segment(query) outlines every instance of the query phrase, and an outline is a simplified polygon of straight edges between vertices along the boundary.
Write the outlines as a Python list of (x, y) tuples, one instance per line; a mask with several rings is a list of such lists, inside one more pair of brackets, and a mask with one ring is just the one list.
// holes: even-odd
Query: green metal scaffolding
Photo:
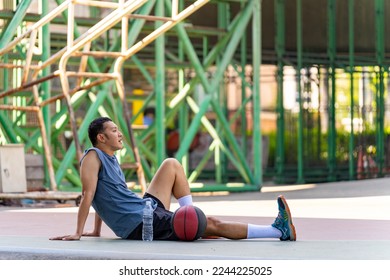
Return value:
[[(211, 1), (189, 18), (177, 23), (124, 61), (120, 71), (124, 80), (107, 79), (99, 82), (98, 73), (117, 73), (114, 56), (123, 51), (124, 42), (129, 46), (135, 45), (142, 38), (162, 27), (177, 3), (180, 12), (196, 1), (145, 0), (130, 17), (115, 24), (92, 41), (90, 46), (84, 45), (84, 53), (110, 52), (105, 56), (80, 55), (68, 58), (68, 67), (74, 71), (84, 64), (91, 74), (87, 77), (81, 77), (81, 87), (73, 92), (68, 102), (61, 98), (51, 103), (58, 93), (55, 89), (59, 84), (55, 70), (58, 64), (43, 68), (34, 81), (23, 84), (23, 70), (28, 62), (30, 43), (23, 42), (7, 49), (18, 36), (51, 12), (53, 1), (40, 0), (41, 14), (27, 13), (33, 0), (6, 1), (0, 15), (2, 21), (0, 37), (0, 123), (1, 131), (0, 138), (3, 143), (24, 143), (26, 152), (45, 155), (44, 141), (50, 146), (51, 156), (46, 159), (46, 167), (52, 162), (55, 174), (54, 183), (46, 169), (45, 187), (66, 190), (79, 188), (81, 184), (78, 174), (78, 146), (85, 148), (90, 146), (87, 136), (88, 123), (98, 115), (107, 115), (116, 122), (126, 137), (125, 149), (117, 155), (123, 165), (139, 160), (147, 182), (167, 155), (168, 129), (173, 123), (178, 132), (180, 144), (172, 155), (183, 163), (193, 191), (259, 191), (265, 180), (272, 180), (277, 183), (300, 183), (357, 179), (384, 176), (390, 172), (389, 108), (388, 80), (389, 58), (386, 52), (386, 16), (390, 7), (384, 0), (367, 1), (347, 0), (343, 1), (323, 0), (318, 5), (318, 13), (325, 13), (326, 42), (319, 51), (307, 46), (310, 26), (307, 22), (306, 8), (314, 3), (308, 0), (285, 1), (231, 0)], [(69, 27), (68, 19), (70, 11), (64, 10), (40, 28), (33, 43), (40, 47), (40, 53), (32, 54), (32, 62), (39, 64), (62, 50), (67, 45), (66, 38), (70, 33), (76, 40), (100, 25), (102, 8), (97, 6), (90, 6), (90, 18), (75, 18), (73, 29), (64, 34), (50, 33), (54, 25)], [(356, 22), (358, 5), (364, 5), (375, 14), (375, 55), (362, 55), (356, 44)], [(275, 75), (275, 104), (270, 110), (276, 117), (274, 134), (267, 135), (262, 131), (263, 125), (262, 84), (262, 65), (273, 65)], [(227, 106), (226, 74), (229, 67), (233, 68), (240, 82), (241, 102), (236, 111), (230, 114)], [(200, 132), (209, 136), (211, 140), (208, 148), (194, 168), (191, 164), (192, 146)], [(338, 39), (341, 31), (337, 21), (342, 13), (347, 20), (347, 49), (340, 50)], [(137, 89), (127, 83), (135, 72), (142, 78), (144, 87), (151, 89), (142, 95), (133, 94)], [(155, 108), (154, 123), (137, 127), (135, 123), (150, 106)], [(291, 96), (285, 85), (290, 69), (294, 70), (295, 96)], [(191, 25), (204, 15), (210, 16), (206, 9), (214, 11), (213, 17), (204, 21), (213, 22), (213, 26)], [(41, 114), (45, 124), (33, 127), (29, 120), (36, 113)], [(264, 162), (263, 136), (269, 137), (269, 160)], [(347, 105), (339, 101), (341, 86), (349, 91)], [(168, 92), (170, 72), (175, 74), (174, 90)], [(346, 130), (340, 126), (340, 118), (349, 119), (350, 129)], [(126, 112), (139, 100), (143, 104), (137, 112)], [(136, 171), (124, 169), (129, 180), (136, 180)], [(295, 99), (294, 108), (288, 108), (285, 102), (288, 98)], [(129, 26), (127, 35), (120, 35), (121, 24)], [(364, 96), (368, 91), (375, 98), (369, 105)], [(201, 101), (195, 97), (200, 87), (205, 94)], [(264, 22), (265, 14), (271, 12), (273, 21)], [(263, 36), (265, 28), (272, 30), (270, 38)], [(232, 125), (239, 122), (240, 130), (233, 130)], [(70, 111), (74, 111), (76, 118), (73, 125)], [(132, 152), (135, 147), (139, 151), (140, 159)], [(320, 94), (313, 98), (313, 86)], [(66, 1), (56, 0), (57, 8)], [(159, 19), (150, 24), (150, 16)], [(35, 97), (32, 89), (36, 86), (38, 91)], [(360, 127), (354, 125), (355, 120), (361, 122)], [(112, 2), (118, 4), (125, 2), (121, 0)], [(126, 89), (122, 97), (121, 86)], [(369, 111), (371, 120), (365, 119)], [(213, 169), (207, 168), (211, 161)]]

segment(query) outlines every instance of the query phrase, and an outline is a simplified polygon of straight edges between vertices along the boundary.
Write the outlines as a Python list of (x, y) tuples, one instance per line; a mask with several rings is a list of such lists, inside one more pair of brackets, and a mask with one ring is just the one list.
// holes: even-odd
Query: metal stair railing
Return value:
[[(131, 112), (125, 99), (124, 85), (121, 70), (124, 62), (170, 29), (209, 2), (209, 0), (196, 0), (182, 11), (178, 10), (178, 0), (172, 0), (171, 13), (170, 17), (149, 16), (132, 14), (149, 0), (121, 0), (117, 3), (102, 1), (74, 0), (67, 0), (34, 24), (24, 33), (13, 40), (0, 50), (0, 56), (8, 53), (24, 40), (29, 37), (29, 49), (27, 53), (24, 66), (0, 63), (0, 68), (23, 68), (22, 83), (17, 87), (0, 93), (0, 99), (32, 87), (35, 104), (31, 106), (18, 107), (0, 104), (0, 109), (7, 110), (14, 110), (37, 111), (38, 119), (42, 136), (45, 155), (47, 162), (52, 189), (56, 190), (57, 186), (51, 159), (51, 153), (47, 139), (46, 130), (41, 108), (59, 99), (65, 98), (68, 110), (77, 157), (80, 161), (82, 155), (71, 98), (73, 94), (81, 90), (88, 89), (113, 79), (116, 81), (117, 90), (122, 103), (131, 144), (137, 165), (137, 173), (143, 193), (146, 188), (146, 184), (130, 121)], [(38, 64), (32, 64), (33, 53), (32, 49), (39, 29), (66, 10), (68, 11), (67, 46), (60, 50), (45, 61), (42, 61)], [(83, 5), (114, 9), (112, 12), (75, 39), (73, 34), (75, 18), (74, 13), (75, 5)], [(91, 51), (91, 42), (96, 39), (121, 21), (122, 46), (120, 52)], [(161, 26), (131, 47), (127, 46), (128, 18), (165, 22)], [(95, 57), (112, 57), (116, 59), (113, 73), (99, 73), (85, 72), (88, 56)], [(50, 79), (60, 77), (62, 94), (40, 101), (37, 85)], [(75, 56), (82, 56), (78, 72), (66, 70), (68, 59)], [(38, 77), (42, 70), (59, 61), (58, 70), (45, 77)], [(78, 82), (75, 88), (70, 89), (68, 77), (78, 77)], [(81, 85), (81, 80), (85, 77), (98, 78), (87, 85)]]

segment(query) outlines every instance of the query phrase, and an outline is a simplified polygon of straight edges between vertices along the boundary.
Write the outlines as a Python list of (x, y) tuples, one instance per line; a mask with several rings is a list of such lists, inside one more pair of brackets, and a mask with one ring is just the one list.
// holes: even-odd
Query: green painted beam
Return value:
[[(231, 153), (226, 144), (221, 140), (222, 132), (225, 127), (221, 126), (216, 129), (204, 115), (201, 119), (201, 121), (206, 130), (210, 135), (214, 139), (211, 145), (214, 148), (210, 148), (208, 152), (204, 156), (199, 165), (196, 169), (191, 175), (191, 179), (198, 175), (199, 171), (203, 168), (206, 162), (205, 160), (211, 157), (211, 153), (217, 148), (221, 151), (228, 157), (230, 161), (237, 169), (246, 182), (251, 182), (251, 177), (243, 167), (240, 161), (238, 161), (233, 153)], [(187, 101), (193, 112), (199, 111), (199, 109), (193, 100), (189, 97), (187, 97)], [(233, 121), (231, 120), (229, 127)]]
[[(210, 87), (207, 92), (211, 93), (215, 92), (216, 88), (219, 86), (219, 82), (223, 75), (226, 68), (230, 62), (237, 47), (240, 41), (241, 35), (243, 34), (246, 27), (251, 17), (254, 6), (255, 1), (249, 2), (240, 15), (240, 19), (229, 42), (226, 47), (223, 57), (215, 74), (211, 83)], [(241, 163), (247, 175), (250, 179), (254, 183), (254, 179), (246, 160), (245, 156), (242, 154), (236, 140), (224, 115), (220, 108), (219, 104), (213, 98), (211, 101), (212, 108), (213, 108), (218, 120), (221, 122), (226, 140), (229, 144), (233, 152), (237, 157)], [(208, 84), (203, 84), (204, 87), (208, 86)]]
[(285, 123), (284, 119), (285, 115), (284, 108), (284, 92), (283, 87), (284, 83), (284, 66), (285, 44), (285, 0), (275, 0), (276, 35), (275, 42), (275, 49), (277, 57), (277, 73), (276, 77), (277, 81), (277, 106), (276, 110), (277, 116), (276, 147), (275, 165), (277, 177), (280, 179), (284, 176), (285, 156)]
[[(244, 33), (241, 39), (240, 46), (240, 62), (239, 64), (241, 68), (242, 69), (239, 73), (236, 68), (235, 68), (239, 75), (241, 79), (241, 98), (242, 102), (241, 106), (245, 103), (244, 100), (247, 100), (246, 95), (247, 90), (246, 75), (246, 65), (248, 64), (247, 47), (247, 37), (246, 33)], [(247, 132), (247, 120), (246, 111), (244, 110), (239, 110), (237, 111), (241, 111), (241, 143), (247, 143), (248, 139)], [(242, 152), (245, 156), (247, 153), (247, 145), (241, 145)], [(241, 9), (243, 9), (245, 5), (242, 1), (240, 5)]]
[(227, 44), (218, 68), (217, 68), (212, 81), (211, 80), (210, 88), (205, 88), (207, 93), (214, 93), (217, 89), (221, 80), (223, 77), (227, 67), (230, 63), (236, 51), (237, 47), (240, 42), (241, 37), (245, 32), (247, 26), (251, 17), (254, 6), (255, 1), (251, 0), (247, 5), (241, 12), (237, 17), (239, 17), (238, 23), (234, 30), (235, 31), (229, 30), (229, 33), (233, 32), (229, 42)]
[(209, 94), (208, 96), (206, 96), (201, 105), (199, 110), (193, 118), (191, 124), (186, 132), (185, 136), (184, 137), (181, 141), (179, 149), (176, 154), (175, 157), (181, 162), (182, 158), (188, 150), (200, 126), (201, 122), (201, 118), (202, 118), (209, 107), (212, 98)]
[(263, 183), (262, 152), (263, 151), (262, 147), (263, 145), (261, 133), (261, 113), (260, 82), (261, 52), (262, 47), (261, 36), (261, 1), (254, 1), (253, 10), (252, 29), (253, 43), (253, 87), (252, 91), (253, 99), (253, 135), (252, 139), (253, 147), (253, 160), (254, 164), (253, 169), (254, 182), (260, 189)]
[[(227, 163), (226, 158), (224, 153), (221, 153), (220, 147), (218, 145), (215, 149), (214, 162), (215, 167), (214, 169), (215, 175), (215, 179), (217, 183), (226, 183), (227, 173)], [(226, 29), (229, 25), (230, 19), (230, 6), (228, 3), (218, 2), (217, 5), (217, 22), (218, 28), (222, 29)], [(227, 117), (227, 105), (226, 90), (224, 85), (225, 81), (220, 79), (219, 85), (215, 92), (214, 97), (215, 102), (219, 103), (221, 109), (226, 119)], [(217, 58), (216, 63), (216, 67), (219, 68), (221, 60), (223, 56), (222, 52)], [(221, 127), (221, 123), (217, 120), (215, 125), (217, 130)], [(226, 144), (226, 141), (223, 139), (220, 140)]]
[[(194, 66), (195, 71), (201, 82), (206, 92), (210, 94), (214, 93), (219, 85), (219, 83), (223, 76), (225, 70), (228, 65), (229, 64), (238, 45), (241, 37), (251, 17), (254, 3), (254, 1), (248, 3), (244, 10), (232, 21), (232, 25), (236, 28), (229, 30), (231, 37), (224, 52), (224, 55), (210, 85), (200, 61), (193, 50), (187, 35), (182, 26), (178, 25), (177, 27), (179, 38), (183, 41), (186, 52), (189, 59)], [(234, 154), (238, 157), (243, 166), (247, 176), (253, 182), (253, 176), (247, 164), (246, 159), (242, 154), (235, 138), (230, 129), (229, 125), (220, 109), (219, 105), (215, 100), (211, 100), (211, 104), (214, 110), (217, 114), (217, 118), (221, 122), (226, 138), (232, 149)]]
[(6, 117), (6, 112), (2, 111), (0, 111), (0, 123), (3, 129), (3, 133), (4, 133), (6, 138), (12, 143), (18, 143), (18, 140), (15, 132), (11, 124), (12, 124), (9, 120), (7, 116)]
[(329, 122), (328, 133), (328, 159), (329, 181), (335, 181), (336, 179), (335, 168), (336, 170), (336, 123), (335, 115), (336, 95), (336, 31), (336, 0), (328, 0), (328, 8), (327, 6), (328, 14), (328, 53), (330, 65), (330, 77), (329, 79), (330, 87), (328, 87), (330, 90), (328, 106), (328, 118)]
[[(180, 106), (179, 113), (179, 140), (181, 143), (189, 128), (189, 114), (190, 112), (188, 106)], [(185, 85), (185, 70), (182, 68), (177, 70), (178, 72), (178, 92), (182, 91)], [(189, 157), (189, 153), (185, 153), (182, 157), (181, 161), (185, 174), (189, 173), (190, 164)], [(178, 46), (178, 59), (182, 64), (185, 60), (185, 56), (183, 43), (179, 39)], [(185, 5), (184, 0), (180, 0), (178, 8), (181, 10), (183, 9)], [(203, 45), (203, 52), (205, 58), (209, 50), (207, 46)]]
[[(159, 166), (166, 157), (166, 134), (165, 129), (166, 125), (165, 106), (165, 42), (165, 35), (160, 35), (155, 41), (155, 49), (156, 71), (155, 89), (156, 95), (156, 115), (155, 119), (156, 125), (156, 152), (157, 162)], [(155, 12), (157, 16), (164, 16), (164, 1), (157, 1), (156, 5)], [(159, 21), (156, 21), (155, 26), (156, 29), (160, 27), (163, 23)]]
[[(47, 24), (42, 27), (42, 60), (45, 61), (49, 59), (51, 55), (51, 41), (50, 24)], [(50, 106), (45, 106), (42, 110), (46, 131), (47, 136), (52, 134), (51, 127), (51, 117)], [(42, 100), (45, 100), (51, 97), (51, 81), (47, 81), (42, 84), (40, 88)], [(42, 0), (42, 16), (48, 15), (49, 11), (49, 0)], [(46, 159), (44, 156), (45, 160), (45, 185), (51, 187), (51, 186), (47, 163), (46, 164)], [(42, 70), (42, 76), (48, 76), (52, 73), (50, 67), (46, 67), (46, 68)], [(47, 137), (48, 145), (50, 146), (52, 141), (51, 137)]]
[(376, 28), (376, 55), (379, 68), (379, 72), (377, 86), (377, 104), (376, 131), (377, 133), (376, 138), (377, 145), (376, 158), (378, 169), (378, 176), (381, 177), (383, 176), (383, 171), (385, 164), (385, 131), (384, 123), (385, 111), (385, 83), (384, 79), (385, 71), (384, 65), (385, 55), (385, 4), (384, 0), (375, 0)]
[(3, 28), (0, 38), (0, 49), (4, 48), (13, 38), (16, 33), (17, 29), (23, 21), (24, 17), (25, 16), (32, 1), (33, 0), (21, 0), (21, 1), (17, 7), (15, 12), (12, 18), (5, 28)]
[[(76, 153), (74, 143), (72, 143), (67, 152), (64, 156), (64, 158), (56, 173), (56, 180), (58, 184), (60, 183), (65, 174), (67, 167), (73, 164), (73, 161)], [(79, 136), (81, 141), (86, 138), (87, 127), (89, 123), (95, 116), (96, 112), (90, 110), (96, 109), (100, 106), (92, 106), (88, 109), (87, 114), (88, 118), (84, 118), (82, 125), (83, 129), (79, 128)], [(92, 104), (95, 105), (102, 104), (107, 97), (112, 82), (108, 82), (104, 84), (99, 86), (99, 92), (97, 102)], [(137, 36), (141, 30), (142, 24), (133, 24), (129, 30), (129, 35), (128, 39), (130, 44), (136, 40)], [(101, 72), (100, 67), (104, 68), (105, 64), (98, 65), (95, 59), (89, 56), (88, 61), (88, 65), (93, 72)], [(111, 51), (118, 50), (120, 47), (120, 37), (116, 37), (111, 47)], [(154, 1), (148, 1), (147, 5), (146, 5), (141, 8), (141, 12), (148, 12), (154, 3)], [(81, 36), (77, 29), (77, 27), (75, 24), (75, 37)], [(67, 12), (63, 12), (63, 17), (67, 20)], [(59, 5), (63, 1), (56, 0)]]
[[(27, 143), (30, 138), (30, 136), (20, 127), (15, 125), (14, 130), (15, 136), (20, 137), (21, 141), (22, 142)], [(35, 152), (39, 154), (43, 154), (43, 150), (41, 146), (38, 145), (38, 141), (35, 141), (32, 146), (28, 147), (25, 146), (25, 150), (30, 149), (34, 150)], [(80, 184), (80, 182), (79, 178), (70, 173), (68, 173), (65, 175), (68, 181), (75, 184)], [(53, 158), (53, 164), (55, 168), (58, 168), (60, 164), (59, 165), (60, 161), (55, 158)], [(70, 167), (71, 169), (74, 167)]]
[(298, 117), (297, 148), (298, 153), (297, 156), (297, 183), (304, 183), (304, 170), (303, 141), (303, 129), (304, 125), (303, 120), (303, 106), (301, 80), (301, 73), (303, 62), (303, 48), (302, 43), (303, 45), (302, 32), (302, 0), (297, 0), (297, 11), (296, 9), (297, 15), (297, 59), (296, 76), (298, 97), (299, 109)]
[(349, 45), (349, 63), (350, 85), (350, 118), (351, 128), (349, 140), (349, 179), (354, 181), (355, 177), (355, 166), (356, 166), (354, 158), (354, 126), (353, 119), (354, 121), (354, 72), (355, 58), (354, 60), (355, 54), (355, 47), (354, 40), (355, 38), (354, 33), (355, 29), (354, 20), (354, 0), (349, 0), (348, 5), (348, 11)]
[(143, 75), (146, 80), (147, 80), (150, 85), (154, 85), (154, 80), (150, 73), (147, 70), (143, 62), (135, 55), (134, 54), (131, 58), (131, 59), (135, 64), (139, 70)]
[[(95, 118), (98, 113), (98, 110), (105, 100), (107, 96), (109, 91), (103, 88), (98, 92), (96, 101), (92, 103), (87, 112), (84, 118), (84, 120), (80, 127), (78, 132), (80, 141), (82, 144), (85, 138), (86, 139), (88, 127), (90, 122)], [(69, 165), (73, 163), (75, 156), (75, 147), (74, 142), (72, 142), (60, 165), (56, 173), (56, 180), (59, 185), (64, 176)], [(110, 83), (106, 83), (105, 86), (106, 86)]]

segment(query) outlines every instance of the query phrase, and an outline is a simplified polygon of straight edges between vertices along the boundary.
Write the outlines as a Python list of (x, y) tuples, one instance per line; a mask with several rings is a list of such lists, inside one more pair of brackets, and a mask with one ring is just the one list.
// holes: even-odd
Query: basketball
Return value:
[(205, 215), (202, 210), (195, 206), (187, 205), (188, 206), (183, 206), (177, 209), (174, 213), (172, 219), (172, 227), (176, 235), (180, 240), (187, 241), (192, 241), (200, 238), (203, 234), (206, 228), (207, 220)]

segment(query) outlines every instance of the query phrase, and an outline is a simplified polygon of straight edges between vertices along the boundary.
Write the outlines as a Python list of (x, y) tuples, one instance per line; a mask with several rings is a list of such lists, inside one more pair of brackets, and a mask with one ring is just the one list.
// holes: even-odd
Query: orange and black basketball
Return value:
[(207, 220), (205, 215), (202, 210), (195, 206), (188, 205), (181, 207), (175, 211), (172, 220), (172, 226), (174, 231), (176, 235), (180, 240), (187, 241), (192, 241), (200, 238), (203, 234), (206, 228)]

